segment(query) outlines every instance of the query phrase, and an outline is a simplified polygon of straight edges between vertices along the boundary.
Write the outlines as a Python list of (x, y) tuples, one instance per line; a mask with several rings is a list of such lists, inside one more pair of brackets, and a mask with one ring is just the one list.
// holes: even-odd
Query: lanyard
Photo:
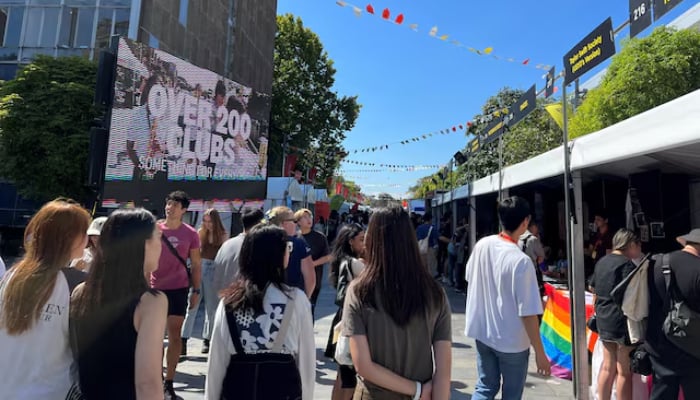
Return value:
[(503, 232), (501, 232), (500, 234), (499, 232), (499, 237), (502, 238), (502, 239), (517, 245), (518, 243), (514, 240), (508, 235)]

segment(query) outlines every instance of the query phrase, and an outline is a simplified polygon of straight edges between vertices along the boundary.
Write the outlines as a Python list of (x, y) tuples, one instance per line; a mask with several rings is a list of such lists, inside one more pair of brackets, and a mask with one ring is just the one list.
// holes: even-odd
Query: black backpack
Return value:
[(664, 254), (662, 264), (662, 270), (666, 286), (667, 310), (667, 314), (663, 324), (662, 330), (668, 341), (684, 352), (700, 360), (700, 313), (690, 308), (683, 299), (677, 287), (675, 276), (670, 266), (670, 254)]
[(291, 292), (291, 297), (285, 308), (282, 322), (270, 352), (246, 354), (241, 342), (236, 320), (232, 310), (226, 309), (226, 317), (232, 341), (237, 353), (232, 355), (224, 378), (221, 399), (226, 400), (238, 399), (261, 400), (297, 400), (302, 398), (302, 388), (300, 374), (293, 354), (281, 353), (284, 341), (294, 309), (294, 294)]

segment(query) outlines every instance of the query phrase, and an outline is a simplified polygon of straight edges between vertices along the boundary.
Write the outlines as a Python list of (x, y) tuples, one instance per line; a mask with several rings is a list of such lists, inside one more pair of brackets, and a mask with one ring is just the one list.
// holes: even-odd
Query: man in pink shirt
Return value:
[[(162, 249), (158, 269), (151, 274), (150, 282), (152, 287), (161, 291), (167, 296), (169, 305), (167, 325), (168, 343), (166, 360), (167, 366), (164, 387), (166, 400), (177, 399), (173, 386), (173, 382), (182, 347), (181, 330), (189, 303), (190, 307), (197, 304), (200, 293), (201, 270), (200, 242), (197, 230), (181, 221), (190, 203), (188, 195), (182, 191), (174, 191), (167, 196), (165, 209), (166, 217), (165, 221), (159, 221), (158, 225), (162, 232)], [(186, 261), (189, 257), (191, 266), (191, 279), (187, 268)]]

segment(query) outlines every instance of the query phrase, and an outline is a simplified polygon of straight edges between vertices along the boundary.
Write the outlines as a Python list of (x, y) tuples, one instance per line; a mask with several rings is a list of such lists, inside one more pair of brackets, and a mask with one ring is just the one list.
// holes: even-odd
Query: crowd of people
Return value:
[[(0, 365), (0, 399), (177, 399), (173, 383), (178, 364), (187, 354), (200, 302), (204, 301), (203, 353), (208, 354), (205, 399), (313, 399), (316, 376), (314, 313), (326, 267), (337, 305), (324, 354), (338, 365), (331, 399), (449, 399), (452, 361), (452, 315), (445, 286), (466, 294), (464, 335), (476, 341), (478, 379), (472, 399), (519, 399), (523, 397), (531, 350), (540, 375), (548, 377), (551, 368), (539, 332), (543, 312), (542, 269), (545, 254), (527, 201), (514, 196), (499, 203), (497, 212), (502, 231), (479, 240), (472, 250), (467, 247), (467, 221), (452, 227), (452, 216), (444, 216), (436, 225), (431, 214), (411, 215), (398, 205), (375, 209), (371, 215), (331, 216), (325, 226), (317, 227), (311, 210), (276, 207), (268, 211), (246, 210), (240, 215), (244, 231), (230, 239), (217, 210), (205, 210), (199, 230), (183, 222), (191, 201), (186, 193), (177, 190), (166, 197), (165, 220), (158, 220), (145, 208), (123, 209), (93, 220), (82, 206), (66, 198), (48, 202), (36, 213), (25, 230), (25, 255), (0, 280)], [(630, 354), (646, 353), (653, 370), (653, 399), (676, 399), (681, 387), (688, 399), (699, 397), (700, 362), (695, 354), (664, 336), (668, 307), (681, 299), (690, 311), (700, 309), (700, 229), (678, 238), (684, 249), (654, 262), (649, 272), (649, 327), (643, 348), (630, 340), (627, 319), (611, 292), (643, 263), (639, 238), (632, 231), (621, 230), (611, 237), (609, 250), (604, 238), (592, 244), (597, 259), (590, 287), (596, 294), (596, 328), (605, 348), (599, 379), (598, 399), (609, 399), (614, 385), (619, 399), (632, 399)], [(698, 323), (697, 312), (688, 318)]]

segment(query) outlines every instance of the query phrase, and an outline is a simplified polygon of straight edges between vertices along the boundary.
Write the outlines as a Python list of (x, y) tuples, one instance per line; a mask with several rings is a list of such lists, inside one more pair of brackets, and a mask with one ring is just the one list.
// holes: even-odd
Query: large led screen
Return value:
[(172, 190), (184, 190), (195, 200), (223, 202), (247, 200), (260, 201), (265, 197), (267, 168), (269, 97), (164, 52), (121, 37), (118, 49), (114, 97), (106, 164), (103, 197), (105, 205), (128, 202), (139, 203), (162, 199)]

